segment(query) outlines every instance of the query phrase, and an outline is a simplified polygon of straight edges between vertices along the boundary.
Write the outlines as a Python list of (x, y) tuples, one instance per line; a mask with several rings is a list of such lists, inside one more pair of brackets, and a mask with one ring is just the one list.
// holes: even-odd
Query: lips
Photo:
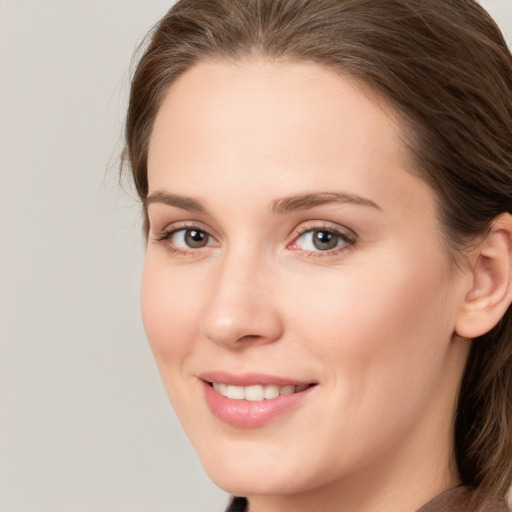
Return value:
[(230, 425), (241, 428), (254, 428), (263, 426), (303, 403), (316, 387), (316, 383), (308, 383), (280, 377), (258, 374), (247, 374), (236, 376), (220, 372), (209, 372), (199, 376), (202, 384), (205, 400), (210, 410), (218, 419)]

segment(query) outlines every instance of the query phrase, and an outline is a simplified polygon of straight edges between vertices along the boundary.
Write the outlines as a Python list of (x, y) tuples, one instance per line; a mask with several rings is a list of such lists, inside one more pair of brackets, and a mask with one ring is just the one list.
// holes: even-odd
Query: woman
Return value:
[(142, 285), (143, 322), (168, 395), (208, 474), (216, 484), (236, 496), (228, 510), (273, 511), (358, 511), (508, 510), (504, 498), (512, 480), (512, 344), (510, 335), (512, 204), (512, 58), (497, 27), (481, 7), (470, 0), (180, 0), (157, 25), (134, 74), (126, 128), (127, 154), (144, 211), (147, 252)]

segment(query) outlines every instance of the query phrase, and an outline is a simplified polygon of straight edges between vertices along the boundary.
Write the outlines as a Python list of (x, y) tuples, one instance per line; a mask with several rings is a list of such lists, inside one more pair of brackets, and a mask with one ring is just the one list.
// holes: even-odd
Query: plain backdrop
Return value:
[[(172, 2), (160, 0), (0, 0), (0, 508), (0, 512), (221, 512), (228, 497), (209, 482), (169, 406), (143, 332), (139, 310), (139, 277), (144, 254), (138, 206), (129, 187), (120, 188), (117, 172), (132, 53), (148, 29), (166, 12)], [(512, 0), (489, 0), (481, 2), (491, 11), (512, 41)]]

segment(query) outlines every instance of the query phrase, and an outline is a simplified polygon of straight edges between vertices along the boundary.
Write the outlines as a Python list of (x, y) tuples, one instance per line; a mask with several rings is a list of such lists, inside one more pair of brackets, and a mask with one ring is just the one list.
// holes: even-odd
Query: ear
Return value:
[(471, 275), (470, 284), (456, 322), (455, 331), (459, 336), (470, 339), (483, 335), (492, 329), (504, 315), (512, 301), (512, 216), (508, 214), (502, 214), (495, 219), (488, 234), (471, 254), (469, 271)]

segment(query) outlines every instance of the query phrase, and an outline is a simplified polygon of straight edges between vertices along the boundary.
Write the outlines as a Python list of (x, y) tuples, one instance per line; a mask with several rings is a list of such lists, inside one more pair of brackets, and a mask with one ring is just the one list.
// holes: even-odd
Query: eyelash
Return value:
[[(324, 251), (320, 250), (314, 251), (310, 251), (298, 248), (294, 249), (309, 257), (325, 257), (337, 255), (356, 245), (357, 241), (357, 236), (352, 232), (348, 233), (340, 231), (332, 226), (323, 223), (304, 226), (300, 226), (295, 230), (293, 241), (287, 247), (295, 245), (300, 238), (309, 233), (316, 232), (325, 232), (335, 236), (344, 244)], [(208, 245), (203, 247), (195, 248), (183, 249), (171, 246), (168, 242), (173, 236), (182, 231), (198, 231), (203, 233), (211, 240), (216, 240), (205, 229), (195, 224), (187, 224), (173, 225), (167, 228), (153, 239), (156, 242), (164, 245), (168, 252), (174, 255), (186, 257), (191, 257), (201, 249), (208, 247)]]

